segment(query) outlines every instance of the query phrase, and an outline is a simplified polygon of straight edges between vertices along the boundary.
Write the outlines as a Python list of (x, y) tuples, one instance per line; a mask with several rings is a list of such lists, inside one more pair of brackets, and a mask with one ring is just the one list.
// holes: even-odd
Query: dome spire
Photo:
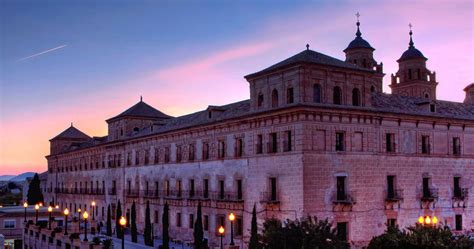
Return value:
[(358, 11), (356, 14), (357, 20), (357, 24), (356, 22), (357, 28), (356, 36), (358, 37), (361, 37), (360, 27), (360, 23), (359, 19), (360, 15)]
[(410, 30), (409, 33), (410, 37), (409, 48), (414, 48), (414, 43), (412, 37), (412, 33), (413, 35), (412, 29), (413, 25), (410, 23), (409, 22), (409, 26)]

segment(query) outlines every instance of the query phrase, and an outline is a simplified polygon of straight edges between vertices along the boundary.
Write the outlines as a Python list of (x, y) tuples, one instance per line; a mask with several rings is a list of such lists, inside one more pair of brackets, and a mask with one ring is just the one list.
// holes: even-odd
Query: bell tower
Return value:
[(409, 33), (410, 37), (409, 46), (408, 48), (397, 61), (399, 65), (399, 69), (397, 73), (391, 75), (391, 83), (390, 87), (392, 90), (392, 94), (407, 96), (420, 97), (432, 100), (436, 100), (436, 87), (437, 85), (435, 72), (431, 72), (426, 66), (426, 62), (428, 59), (423, 55), (421, 51), (415, 48), (413, 38), (412, 25), (409, 23), (410, 31)]

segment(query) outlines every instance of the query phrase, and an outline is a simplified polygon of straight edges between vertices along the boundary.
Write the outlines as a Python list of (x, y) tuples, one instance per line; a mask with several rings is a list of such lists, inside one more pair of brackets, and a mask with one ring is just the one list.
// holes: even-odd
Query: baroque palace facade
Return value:
[(249, 238), (252, 208), (256, 204), (259, 224), (266, 218), (295, 219), (308, 215), (331, 219), (340, 236), (356, 248), (366, 244), (372, 237), (383, 232), (388, 224), (397, 224), (402, 227), (413, 225), (420, 216), (437, 216), (440, 224), (458, 232), (474, 231), (474, 200), (468, 193), (474, 191), (474, 84), (467, 86), (464, 103), (436, 100), (436, 74), (426, 67), (427, 58), (414, 46), (411, 30), (409, 47), (398, 60), (400, 70), (391, 76), (391, 94), (382, 93), (383, 65), (374, 60), (372, 47), (361, 35), (358, 21), (356, 37), (345, 50), (346, 57), (344, 61), (310, 50), (308, 44), (305, 50), (264, 70), (245, 76), (250, 88), (250, 99), (222, 106), (210, 106), (205, 110), (179, 117), (169, 116), (141, 101), (116, 117), (108, 119), (108, 135), (104, 137), (90, 137), (72, 126), (51, 140), (51, 150), (48, 156), (48, 177), (46, 199), (72, 210), (79, 208), (91, 210), (91, 202), (96, 201), (95, 216), (105, 222), (108, 204), (114, 214), (118, 200), (129, 217), (132, 203), (138, 203), (138, 229), (143, 230), (146, 201), (150, 202), (154, 235), (161, 237), (161, 218), (164, 202), (170, 203), (170, 236), (176, 239), (192, 242), (197, 203), (202, 203), (205, 235), (211, 246), (219, 243), (217, 229), (220, 224), (226, 227), (225, 242), (230, 240), (230, 223), (226, 217), (232, 211), (237, 217), (234, 226), (236, 244), (245, 249)]

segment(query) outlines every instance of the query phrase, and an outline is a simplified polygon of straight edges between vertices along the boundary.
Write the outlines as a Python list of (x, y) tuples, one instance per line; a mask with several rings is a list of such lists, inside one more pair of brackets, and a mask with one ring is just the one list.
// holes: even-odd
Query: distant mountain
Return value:
[(17, 176), (11, 175), (1, 175), (0, 177), (0, 181), (8, 181), (13, 178)]
[(10, 181), (19, 182), (24, 181), (29, 177), (33, 177), (35, 173), (33, 172), (25, 172), (27, 173), (23, 173), (14, 177), (9, 180)]

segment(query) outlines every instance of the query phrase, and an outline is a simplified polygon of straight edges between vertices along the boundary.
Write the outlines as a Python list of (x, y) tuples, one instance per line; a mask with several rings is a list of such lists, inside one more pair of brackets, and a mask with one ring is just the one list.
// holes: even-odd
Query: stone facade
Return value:
[[(474, 188), (474, 107), (471, 102), (461, 103), (436, 100), (435, 76), (424, 70), (422, 76), (433, 75), (427, 82), (394, 82), (400, 86), (416, 88), (418, 84), (431, 84), (428, 98), (415, 90), (409, 95), (394, 89), (393, 95), (382, 93), (382, 66), (373, 59), (373, 48), (362, 38), (358, 27), (357, 37), (346, 49), (346, 62), (307, 49), (298, 54), (259, 72), (245, 76), (250, 85), (250, 99), (222, 106), (210, 106), (206, 110), (179, 117), (170, 117), (147, 105), (143, 101), (109, 121), (109, 136), (90, 138), (72, 126), (51, 141), (52, 153), (48, 157), (48, 192), (45, 197), (64, 208), (90, 210), (92, 200), (97, 203), (95, 213), (98, 220), (105, 220), (108, 204), (114, 210), (119, 199), (127, 216), (133, 202), (138, 204), (138, 229), (143, 230), (146, 201), (150, 202), (155, 235), (161, 237), (161, 218), (164, 202), (170, 204), (170, 233), (172, 238), (192, 242), (192, 227), (198, 202), (202, 202), (205, 235), (211, 245), (218, 244), (217, 229), (220, 224), (226, 226), (226, 244), (230, 241), (228, 214), (233, 211), (238, 218), (234, 225), (237, 245), (245, 249), (249, 238), (252, 207), (256, 205), (260, 224), (266, 218), (293, 219), (308, 215), (331, 219), (339, 232), (355, 249), (365, 245), (372, 237), (383, 232), (389, 222), (405, 227), (414, 224), (421, 215), (438, 216), (441, 223), (459, 232), (474, 231), (474, 202), (467, 193)], [(397, 78), (408, 67), (426, 59), (411, 51), (402, 60)], [(122, 126), (126, 132), (120, 132)]]

